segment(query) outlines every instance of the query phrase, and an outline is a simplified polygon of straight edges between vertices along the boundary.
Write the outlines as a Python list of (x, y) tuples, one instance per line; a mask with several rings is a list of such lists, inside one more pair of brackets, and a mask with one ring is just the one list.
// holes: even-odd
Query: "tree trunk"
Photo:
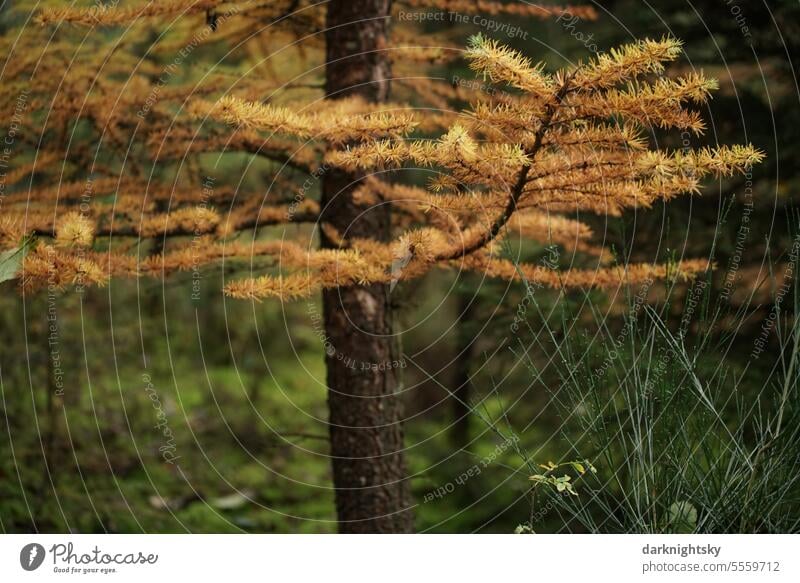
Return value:
[[(403, 450), (402, 405), (400, 395), (399, 343), (394, 335), (388, 285), (368, 285), (326, 290), (323, 294), (323, 311), (327, 338), (326, 351), (330, 441), (339, 532), (411, 532), (413, 523)], [(326, 94), (330, 100), (357, 95), (374, 102), (386, 101), (389, 93), (390, 62), (385, 52), (390, 0), (332, 0), (327, 6), (326, 55)], [(323, 177), (323, 219), (346, 238), (370, 238), (386, 241), (390, 235), (390, 217), (388, 204), (369, 210), (353, 202), (352, 193), (364, 176), (329, 168)], [(322, 247), (332, 247), (334, 243), (322, 235)]]

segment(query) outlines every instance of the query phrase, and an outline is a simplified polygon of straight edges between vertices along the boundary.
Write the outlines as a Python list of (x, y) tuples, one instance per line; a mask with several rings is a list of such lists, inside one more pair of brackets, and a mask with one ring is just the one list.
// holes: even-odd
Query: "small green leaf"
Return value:
[(697, 524), (698, 513), (695, 507), (689, 501), (677, 501), (670, 506), (668, 512), (668, 523), (672, 531), (679, 534), (686, 534), (694, 532)]
[(0, 252), (0, 283), (10, 280), (15, 279), (21, 267), (24, 258), (35, 238), (29, 236), (22, 240), (19, 247)]

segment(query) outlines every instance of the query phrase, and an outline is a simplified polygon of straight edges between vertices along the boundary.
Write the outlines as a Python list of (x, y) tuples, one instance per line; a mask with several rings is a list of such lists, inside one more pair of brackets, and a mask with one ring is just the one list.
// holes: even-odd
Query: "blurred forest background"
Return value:
[[(425, 28), (464, 41), (479, 31), (556, 66), (635, 39), (670, 34), (685, 41), (686, 58), (677, 67), (700, 68), (721, 82), (707, 112), (708, 135), (690, 144), (751, 142), (768, 155), (750, 176), (708, 186), (702, 196), (684, 197), (646, 212), (591, 219), (599, 240), (619, 257), (634, 261), (667, 261), (674, 255), (714, 258), (716, 271), (690, 285), (667, 281), (652, 285), (642, 306), (635, 288), (614, 293), (538, 291), (526, 301), (523, 286), (441, 272), (398, 287), (406, 390), (406, 437), (419, 532), (795, 532), (800, 526), (800, 406), (797, 363), (796, 270), (800, 192), (798, 84), (791, 60), (800, 54), (800, 5), (794, 0), (759, 2), (704, 0), (616, 1), (595, 2), (597, 21), (515, 19), (510, 16), (428, 21)], [(0, 529), (4, 532), (334, 532), (336, 528), (327, 443), (323, 350), (316, 301), (249, 303), (223, 298), (218, 278), (206, 273), (197, 285), (187, 274), (160, 281), (116, 281), (102, 289), (22, 297), (10, 282), (0, 287)], [(191, 63), (222, 59), (202, 48), (191, 54), (170, 82), (185, 83), (197, 74)], [(474, 78), (462, 60), (439, 66), (436, 78), (454, 84)], [(58, 312), (60, 367), (54, 370), (47, 330), (52, 309)], [(0, 33), (21, 17), (6, 0), (0, 13)], [(265, 55), (226, 56), (232, 67), (247, 67)], [(245, 181), (254, 188), (268, 190), (260, 173), (250, 170)], [(562, 252), (555, 260), (566, 267), (581, 259)], [(527, 260), (538, 263), (552, 254), (544, 247)], [(471, 413), (450, 396), (453, 391), (475, 408)], [(680, 136), (670, 136), (665, 146), (681, 148)], [(244, 163), (221, 170), (241, 176)], [(276, 58), (262, 67), (294, 66)], [(172, 54), (149, 57), (167, 64)], [(165, 447), (176, 463), (164, 463)]]

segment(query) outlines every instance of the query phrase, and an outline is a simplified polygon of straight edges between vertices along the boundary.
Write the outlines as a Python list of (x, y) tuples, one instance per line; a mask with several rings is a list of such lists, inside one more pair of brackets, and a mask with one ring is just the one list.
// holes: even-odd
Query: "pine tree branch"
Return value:
[[(115, 225), (111, 224), (99, 225), (94, 232), (94, 237), (134, 237), (150, 239), (169, 237), (194, 236), (210, 234), (213, 230), (197, 228), (190, 225), (170, 225), (168, 229), (142, 234), (138, 225), (127, 221), (122, 224)], [(258, 228), (283, 224), (316, 223), (319, 219), (319, 212), (305, 209), (298, 209), (293, 212), (287, 211), (282, 218), (261, 217), (257, 214), (249, 218), (236, 222), (236, 231), (252, 228)], [(53, 238), (55, 237), (57, 228), (37, 228), (30, 231), (31, 235)]]
[(534, 137), (534, 144), (524, 151), (529, 159), (528, 163), (524, 164), (517, 175), (517, 179), (511, 190), (508, 202), (503, 212), (494, 222), (486, 233), (474, 242), (453, 253), (445, 253), (436, 257), (436, 261), (447, 261), (457, 259), (473, 253), (493, 241), (508, 222), (515, 211), (528, 181), (528, 176), (535, 158), (543, 146), (543, 140), (557, 109), (569, 91), (569, 84), (575, 72), (570, 75), (566, 76), (561, 86), (555, 94), (552, 102), (546, 107), (542, 122)]

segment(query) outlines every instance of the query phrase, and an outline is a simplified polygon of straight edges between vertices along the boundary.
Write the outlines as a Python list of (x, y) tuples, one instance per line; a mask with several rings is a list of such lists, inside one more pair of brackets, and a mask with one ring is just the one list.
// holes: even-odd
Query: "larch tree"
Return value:
[[(400, 357), (390, 290), (437, 269), (472, 271), (486, 276), (556, 288), (608, 288), (662, 278), (689, 278), (710, 268), (706, 261), (688, 259), (661, 264), (618, 264), (597, 244), (579, 213), (613, 215), (700, 190), (704, 178), (743, 172), (763, 156), (749, 145), (663, 151), (651, 143), (652, 128), (704, 133), (698, 109), (717, 85), (699, 72), (672, 78), (664, 66), (681, 55), (681, 43), (673, 38), (643, 40), (553, 72), (487, 36), (474, 36), (464, 52), (440, 37), (421, 42), (408, 23), (397, 22), (391, 0), (282, 1), (165, 0), (132, 6), (48, 7), (35, 13), (39, 28), (20, 15), (18, 35), (5, 35), (4, 118), (25, 127), (5, 161), (0, 232), (4, 279), (15, 278), (22, 293), (107, 285), (110, 278), (162, 277), (220, 263), (247, 271), (220, 285), (227, 296), (247, 301), (286, 301), (323, 295), (331, 454), (339, 529), (344, 532), (411, 532), (413, 514), (403, 450)], [(559, 270), (504, 258), (502, 244), (511, 235), (532, 243), (550, 242), (597, 259), (595, 268)], [(547, 18), (566, 8), (450, 0), (406, 0), (400, 8)], [(236, 187), (237, 175), (220, 184), (211, 179), (219, 156), (244, 154), (261, 161), (271, 183), (268, 195)], [(419, 67), (463, 57), (493, 90), (452, 85), (420, 76)], [(434, 176), (426, 188), (400, 182), (408, 168), (424, 168)], [(224, 59), (201, 66), (207, 46), (230, 48)], [(572, 14), (592, 18), (592, 9), (571, 7)], [(286, 226), (278, 237), (263, 226)], [(463, 112), (451, 104), (470, 103)]]

